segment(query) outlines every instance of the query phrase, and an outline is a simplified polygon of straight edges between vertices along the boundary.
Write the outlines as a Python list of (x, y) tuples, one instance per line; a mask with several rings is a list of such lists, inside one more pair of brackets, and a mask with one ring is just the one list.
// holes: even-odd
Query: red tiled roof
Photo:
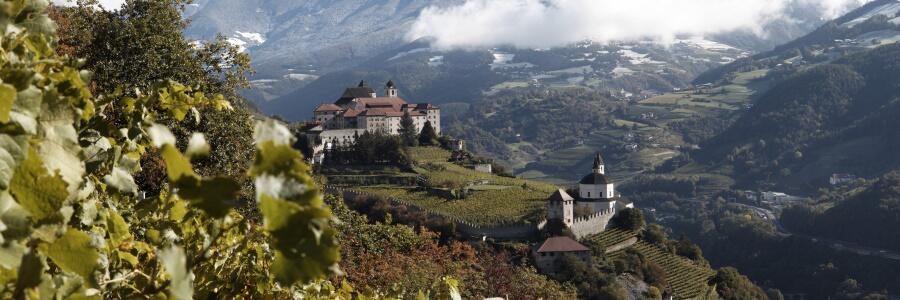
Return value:
[(563, 237), (552, 237), (547, 239), (540, 247), (537, 251), (538, 253), (549, 252), (573, 252), (590, 251), (590, 249), (569, 237), (561, 236)]
[(352, 118), (356, 117), (365, 111), (362, 111), (351, 108), (344, 112), (343, 117), (348, 118)]
[[(374, 108), (369, 108), (364, 111), (361, 115), (368, 116), (376, 116), (397, 117), (402, 117), (405, 113), (403, 111), (389, 107), (376, 107)], [(415, 111), (410, 111), (410, 116), (424, 116), (423, 112)]]
[(375, 98), (363, 98), (357, 99), (357, 102), (366, 107), (394, 107), (399, 110), (400, 106), (407, 104), (407, 102), (401, 98), (397, 97), (379, 97)]
[(318, 106), (315, 110), (315, 112), (334, 111), (339, 111), (343, 110), (342, 108), (337, 105), (328, 103), (330, 104), (322, 104)]

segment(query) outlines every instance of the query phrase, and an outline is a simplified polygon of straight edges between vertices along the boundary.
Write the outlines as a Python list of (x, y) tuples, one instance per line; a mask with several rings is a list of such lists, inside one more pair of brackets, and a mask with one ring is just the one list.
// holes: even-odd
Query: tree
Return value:
[[(84, 69), (92, 72), (92, 92), (112, 98), (116, 102), (104, 111), (109, 126), (121, 127), (124, 113), (121, 109), (126, 98), (137, 96), (136, 91), (148, 92), (160, 81), (173, 80), (209, 95), (221, 94), (232, 103), (244, 103), (236, 89), (249, 87), (247, 76), (251, 72), (249, 56), (220, 37), (213, 41), (200, 41), (195, 45), (182, 34), (187, 25), (181, 13), (188, 0), (132, 0), (126, 2), (117, 10), (98, 10), (93, 7), (96, 1), (82, 1), (76, 7), (54, 9), (53, 17), (60, 22), (59, 52), (85, 59)], [(198, 107), (193, 111), (185, 109), (177, 114), (193, 116), (179, 119), (161, 114), (156, 121), (169, 127), (180, 140), (187, 140), (193, 132), (202, 132), (211, 146), (210, 155), (196, 162), (198, 173), (209, 176), (224, 176), (238, 179), (242, 188), (239, 199), (246, 216), (256, 217), (253, 185), (246, 174), (254, 155), (252, 111), (238, 104), (233, 110), (221, 110)], [(142, 172), (141, 180), (159, 180), (160, 176)], [(139, 184), (158, 187), (161, 181)], [(148, 155), (157, 155), (151, 150)]]
[(416, 132), (416, 127), (414, 121), (410, 115), (408, 111), (402, 116), (400, 124), (400, 132), (401, 138), (405, 146), (414, 147), (418, 145), (418, 140), (417, 138), (418, 132)]
[(430, 121), (426, 121), (420, 134), (418, 138), (420, 145), (433, 146), (437, 144), (438, 137)]
[(716, 290), (720, 297), (725, 300), (752, 299), (769, 299), (767, 294), (763, 290), (756, 286), (745, 276), (740, 274), (735, 268), (729, 267), (725, 267), (720, 269), (719, 269), (716, 275), (710, 282), (716, 285)]
[(611, 221), (617, 227), (622, 229), (631, 230), (641, 230), (646, 224), (642, 212), (639, 210), (631, 208), (626, 208), (621, 211), (615, 215)]

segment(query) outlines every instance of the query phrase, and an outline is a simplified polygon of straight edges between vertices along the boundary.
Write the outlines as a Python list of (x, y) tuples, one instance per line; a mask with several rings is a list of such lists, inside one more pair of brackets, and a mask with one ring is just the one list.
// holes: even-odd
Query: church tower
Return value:
[(398, 97), (398, 91), (395, 85), (392, 80), (389, 80), (386, 85), (385, 87), (385, 91), (386, 97)]
[(615, 194), (614, 185), (605, 174), (605, 164), (600, 153), (598, 152), (595, 157), (593, 165), (593, 172), (583, 177), (579, 184), (579, 197), (584, 200), (609, 201), (616, 197)]

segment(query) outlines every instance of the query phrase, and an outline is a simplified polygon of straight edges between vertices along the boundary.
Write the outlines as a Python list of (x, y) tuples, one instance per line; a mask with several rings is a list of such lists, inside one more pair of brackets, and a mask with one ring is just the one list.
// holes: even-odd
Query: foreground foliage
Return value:
[[(91, 73), (79, 70), (78, 62), (58, 57), (53, 46), (55, 24), (45, 15), (46, 1), (3, 1), (0, 5), (0, 29), (3, 33), (0, 57), (0, 144), (0, 220), (2, 224), (2, 259), (0, 263), (0, 290), (5, 298), (69, 297), (124, 298), (167, 296), (173, 298), (212, 297), (216, 295), (289, 294), (304, 284), (339, 272), (336, 233), (329, 225), (332, 217), (298, 152), (290, 147), (293, 138), (284, 127), (271, 121), (257, 123), (253, 137), (257, 146), (256, 159), (248, 175), (255, 180), (256, 195), (263, 221), (262, 226), (250, 223), (233, 209), (240, 186), (236, 180), (224, 177), (204, 177), (195, 172), (192, 161), (211, 154), (203, 134), (193, 133), (188, 141), (180, 140), (156, 120), (164, 118), (200, 120), (200, 109), (228, 110), (233, 108), (222, 96), (210, 97), (174, 82), (163, 82), (129, 96), (118, 94), (93, 96), (88, 87)], [(165, 164), (165, 181), (159, 195), (143, 197), (133, 175), (142, 169), (141, 156), (150, 151), (158, 151)], [(109, 111), (117, 111), (117, 122), (109, 122)]]

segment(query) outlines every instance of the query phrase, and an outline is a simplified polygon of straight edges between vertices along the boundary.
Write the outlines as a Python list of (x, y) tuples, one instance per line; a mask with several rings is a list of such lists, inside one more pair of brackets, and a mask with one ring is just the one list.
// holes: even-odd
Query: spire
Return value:
[(600, 152), (597, 152), (593, 165), (593, 167), (594, 173), (599, 174), (603, 174), (605, 173), (604, 166), (605, 164)]
[(391, 80), (389, 80), (386, 85), (386, 87), (390, 88), (394, 88), (395, 86), (394, 82)]

